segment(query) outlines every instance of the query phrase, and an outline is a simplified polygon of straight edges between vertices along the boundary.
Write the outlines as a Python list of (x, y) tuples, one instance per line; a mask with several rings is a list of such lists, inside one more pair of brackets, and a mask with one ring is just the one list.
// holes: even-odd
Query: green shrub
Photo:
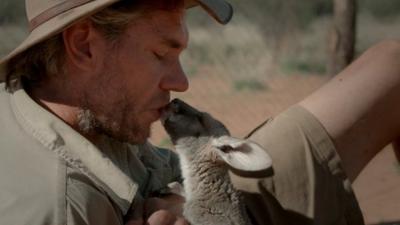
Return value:
[(280, 65), (281, 70), (285, 73), (291, 74), (296, 73), (301, 73), (306, 74), (304, 73), (321, 74), (325, 74), (326, 72), (326, 68), (324, 63), (318, 62), (310, 60), (298, 59), (290, 58), (282, 61)]
[(27, 35), (26, 30), (23, 26), (7, 24), (8, 25), (0, 25), (0, 57), (4, 56), (17, 46), (26, 36)]
[(1, 24), (10, 23), (17, 23), (26, 22), (24, 3), (24, 1), (22, 0), (1, 0), (0, 3), (0, 26)]
[(238, 80), (234, 81), (233, 86), (234, 84), (234, 89), (237, 91), (263, 91), (268, 89), (268, 87), (266, 85), (259, 81), (254, 79), (247, 79), (245, 80)]
[(360, 0), (359, 4), (361, 9), (371, 13), (373, 15), (378, 18), (380, 18), (385, 19), (390, 17), (399, 15), (400, 11), (400, 1), (398, 0)]

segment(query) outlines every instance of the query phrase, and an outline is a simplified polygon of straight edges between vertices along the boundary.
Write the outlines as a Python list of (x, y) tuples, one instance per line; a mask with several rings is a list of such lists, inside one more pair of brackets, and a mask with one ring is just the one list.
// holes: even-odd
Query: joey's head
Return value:
[(178, 152), (190, 161), (192, 158), (211, 160), (217, 162), (224, 162), (237, 169), (241, 170), (252, 171), (262, 170), (271, 167), (271, 159), (264, 149), (255, 143), (250, 141), (231, 137), (226, 127), (219, 121), (213, 118), (210, 114), (197, 110), (186, 103), (178, 99), (174, 99), (165, 109), (161, 119), (164, 127), (170, 137)]
[(229, 135), (229, 132), (223, 124), (209, 115), (209, 113), (201, 112), (179, 99), (175, 99), (166, 107), (162, 116), (162, 122), (167, 132), (171, 138), (174, 144), (180, 144), (184, 141), (188, 141), (213, 137), (217, 137), (225, 135)]

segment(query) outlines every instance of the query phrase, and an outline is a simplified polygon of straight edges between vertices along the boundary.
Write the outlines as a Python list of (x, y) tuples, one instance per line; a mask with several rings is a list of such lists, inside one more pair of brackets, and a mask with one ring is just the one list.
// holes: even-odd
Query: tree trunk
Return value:
[(354, 57), (355, 41), (356, 19), (356, 15), (357, 7), (356, 0), (333, 0), (334, 7), (334, 11), (333, 26), (330, 36), (329, 45), (329, 55), (328, 74), (335, 75), (345, 68), (352, 61)]

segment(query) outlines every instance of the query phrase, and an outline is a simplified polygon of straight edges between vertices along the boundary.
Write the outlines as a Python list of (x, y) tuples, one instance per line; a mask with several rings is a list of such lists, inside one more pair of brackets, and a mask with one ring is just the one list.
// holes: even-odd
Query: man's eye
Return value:
[(161, 55), (155, 52), (153, 52), (154, 56), (159, 60), (163, 60), (164, 56)]
[(160, 51), (154, 51), (153, 53), (158, 60), (163, 60), (167, 54), (168, 52), (167, 50), (164, 50)]

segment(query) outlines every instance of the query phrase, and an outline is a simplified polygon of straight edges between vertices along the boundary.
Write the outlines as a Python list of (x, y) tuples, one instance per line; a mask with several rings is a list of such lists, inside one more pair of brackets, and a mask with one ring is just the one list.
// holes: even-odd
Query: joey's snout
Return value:
[(170, 119), (170, 117), (179, 112), (180, 104), (181, 101), (178, 99), (174, 99), (164, 108), (161, 117), (161, 121), (164, 126), (165, 126), (165, 122)]
[(229, 132), (221, 122), (215, 119), (207, 113), (199, 111), (186, 103), (178, 99), (175, 99), (166, 107), (162, 116), (162, 121), (165, 129), (171, 138), (173, 142), (181, 138), (190, 137), (196, 138), (203, 137), (218, 137), (224, 135), (229, 135)]
[(188, 119), (201, 116), (201, 112), (200, 112), (186, 103), (179, 99), (173, 99), (164, 109), (161, 118), (163, 124), (167, 123), (182, 122), (182, 120)]
[(202, 123), (201, 124), (202, 113), (184, 102), (178, 99), (174, 99), (167, 105), (163, 111), (161, 118), (162, 123), (165, 129), (171, 138), (173, 142), (180, 138), (185, 137), (198, 136), (204, 129)]

